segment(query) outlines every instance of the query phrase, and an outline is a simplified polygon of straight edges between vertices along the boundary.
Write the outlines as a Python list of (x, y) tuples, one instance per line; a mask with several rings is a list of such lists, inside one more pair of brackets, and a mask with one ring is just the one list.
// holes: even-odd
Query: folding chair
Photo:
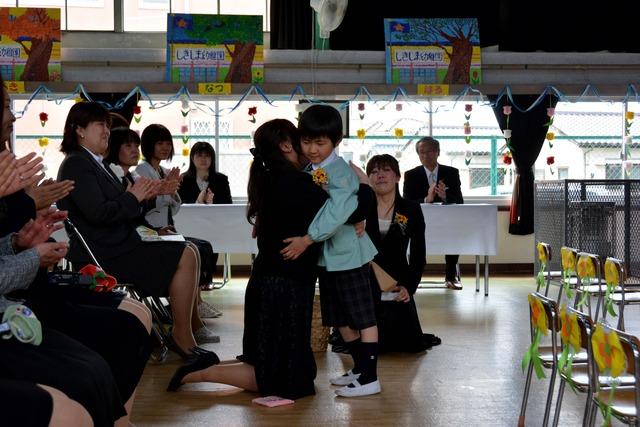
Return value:
[[(588, 361), (592, 356), (591, 338), (593, 331), (593, 321), (587, 314), (569, 307), (564, 311), (560, 311), (561, 329), (560, 335), (563, 342), (563, 351), (567, 346), (578, 347), (580, 353), (576, 353), (571, 370), (559, 368), (559, 374), (561, 379), (553, 422), (554, 427), (558, 425), (565, 385), (569, 381), (573, 390), (588, 394), (587, 395), (583, 419), (583, 425), (587, 425), (590, 415), (593, 390), (591, 386), (593, 371)], [(597, 380), (601, 388), (611, 389), (612, 377), (605, 375), (598, 375)], [(623, 374), (618, 379), (622, 385), (635, 385), (635, 379), (633, 375)]]
[[(152, 358), (157, 362), (161, 362), (165, 360), (168, 353), (168, 344), (172, 340), (164, 326), (163, 319), (172, 319), (171, 314), (164, 306), (158, 297), (146, 296), (142, 296), (140, 292), (131, 284), (118, 283), (118, 287), (124, 289), (134, 299), (143, 303), (151, 312), (153, 321), (152, 324), (152, 330), (160, 345), (157, 353), (152, 354)], [(71, 220), (65, 218), (64, 222), (66, 231), (69, 237), (73, 236), (77, 237), (86, 252), (92, 261), (97, 267), (102, 268), (83, 237)]]
[(625, 305), (636, 305), (640, 304), (640, 288), (637, 286), (628, 286), (625, 284), (626, 274), (622, 261), (612, 257), (608, 257), (605, 262), (605, 279), (606, 283), (611, 283), (614, 287), (614, 293), (610, 295), (612, 303), (618, 305), (618, 319), (617, 328), (625, 332), (624, 317), (624, 309)]
[[(638, 414), (640, 406), (640, 348), (640, 341), (634, 336), (600, 323), (599, 323), (592, 334), (591, 341), (592, 350), (589, 363), (593, 373), (590, 378), (590, 385), (593, 391), (588, 425), (594, 425), (599, 406), (606, 408), (612, 416), (629, 425), (640, 425)], [(603, 373), (611, 378), (610, 385), (607, 389), (597, 380)], [(621, 380), (625, 376), (633, 377), (633, 385), (627, 385)], [(611, 386), (613, 379), (620, 382), (619, 386)], [(626, 368), (620, 369), (621, 360)]]
[[(581, 310), (581, 305), (586, 304), (588, 308), (589, 315), (594, 321), (598, 321), (600, 306), (602, 302), (603, 293), (606, 289), (606, 285), (602, 281), (602, 273), (600, 257), (595, 254), (579, 252), (576, 267), (576, 273), (578, 278), (578, 282), (576, 290), (576, 296), (574, 304), (574, 308)], [(596, 296), (597, 300), (595, 312), (595, 317), (593, 314), (591, 304), (591, 296)]]
[[(550, 339), (551, 345), (537, 346), (538, 355), (531, 355), (528, 365), (524, 393), (518, 422), (518, 426), (524, 426), (526, 410), (534, 365), (539, 363), (545, 368), (551, 371), (543, 420), (543, 426), (547, 426), (549, 419), (559, 355), (560, 350), (558, 338), (559, 325), (558, 318), (558, 310), (557, 303), (553, 300), (537, 292), (529, 294), (530, 323), (531, 339), (532, 346), (529, 351), (531, 351), (535, 343), (539, 342), (541, 335), (550, 335)], [(586, 361), (586, 354), (582, 354), (578, 356)], [(533, 360), (538, 357), (539, 361)]]

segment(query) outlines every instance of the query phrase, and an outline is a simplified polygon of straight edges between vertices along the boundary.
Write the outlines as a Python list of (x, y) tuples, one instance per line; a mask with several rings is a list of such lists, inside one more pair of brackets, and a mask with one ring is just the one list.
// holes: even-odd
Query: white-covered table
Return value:
[[(497, 206), (487, 204), (441, 205), (423, 204), (422, 209), (425, 218), (426, 230), (426, 251), (428, 255), (436, 255), (455, 254), (476, 256), (476, 290), (479, 292), (480, 256), (484, 256), (485, 280), (485, 295), (488, 295), (488, 257), (497, 253)], [(225, 252), (225, 278), (228, 278), (228, 253), (257, 253), (256, 240), (251, 237), (252, 227), (246, 220), (246, 204), (220, 205), (207, 205), (183, 204), (174, 219), (176, 228), (182, 235), (197, 237), (211, 242), (215, 252)]]
[(497, 206), (488, 204), (471, 204), (453, 205), (421, 204), (422, 210), (425, 220), (426, 255), (445, 255), (449, 254), (470, 255), (476, 255), (476, 291), (479, 291), (480, 261), (480, 256), (484, 256), (484, 279), (485, 295), (488, 295), (488, 257), (497, 254)]

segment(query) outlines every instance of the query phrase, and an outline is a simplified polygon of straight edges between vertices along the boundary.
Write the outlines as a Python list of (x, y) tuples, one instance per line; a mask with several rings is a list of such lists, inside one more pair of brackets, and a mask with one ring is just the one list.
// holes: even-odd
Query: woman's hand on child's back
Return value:
[(349, 165), (354, 172), (357, 176), (360, 183), (369, 185), (370, 183), (369, 178), (364, 171), (350, 160)]
[(288, 243), (288, 246), (287, 246), (279, 252), (283, 255), (285, 260), (294, 260), (298, 258), (310, 245), (314, 243), (308, 235), (300, 236), (288, 238), (283, 240), (284, 243)]

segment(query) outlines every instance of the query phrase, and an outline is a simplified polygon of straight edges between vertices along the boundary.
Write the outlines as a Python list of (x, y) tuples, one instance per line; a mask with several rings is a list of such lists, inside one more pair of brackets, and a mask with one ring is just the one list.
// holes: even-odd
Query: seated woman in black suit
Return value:
[[(83, 102), (74, 105), (69, 112), (65, 125), (61, 151), (67, 154), (59, 169), (58, 179), (71, 179), (76, 182), (75, 189), (58, 203), (59, 207), (66, 210), (105, 270), (121, 282), (134, 284), (138, 289), (155, 296), (170, 296), (174, 322), (172, 334), (176, 350), (185, 357), (193, 352), (196, 345), (193, 332), (204, 327), (194, 306), (199, 274), (197, 253), (193, 248), (181, 242), (143, 242), (136, 231), (136, 222), (141, 213), (141, 202), (152, 197), (157, 191), (158, 183), (142, 177), (126, 189), (121, 182), (101, 159), (108, 147), (110, 115), (99, 103)], [(69, 258), (76, 266), (91, 263), (77, 237), (72, 235), (70, 242)], [(200, 349), (195, 352), (202, 354)]]
[[(189, 168), (182, 176), (182, 181), (178, 192), (183, 203), (214, 204), (231, 204), (232, 200), (229, 183), (227, 176), (216, 171), (215, 149), (208, 143), (201, 141), (195, 143), (191, 149)], [(210, 264), (214, 266), (214, 274), (218, 258), (218, 253), (213, 253)], [(200, 285), (205, 291), (213, 288), (212, 284)]]
[[(371, 210), (366, 222), (366, 230), (379, 252), (373, 260), (398, 282), (393, 294), (384, 295), (393, 299), (381, 301), (382, 295), (374, 274), (372, 274), (372, 289), (378, 305), (378, 322), (380, 351), (420, 352), (440, 343), (440, 339), (430, 334), (423, 334), (413, 296), (421, 279), (425, 263), (425, 227), (424, 218), (419, 204), (401, 197), (397, 186), (401, 176), (397, 160), (389, 155), (385, 154), (372, 157), (367, 164), (366, 170), (371, 185), (376, 195), (375, 208)], [(407, 262), (407, 247), (410, 254)]]
[(182, 176), (182, 182), (178, 191), (183, 203), (218, 204), (232, 204), (232, 200), (229, 183), (227, 176), (216, 171), (215, 149), (208, 143), (200, 141), (195, 143), (191, 149), (189, 169)]

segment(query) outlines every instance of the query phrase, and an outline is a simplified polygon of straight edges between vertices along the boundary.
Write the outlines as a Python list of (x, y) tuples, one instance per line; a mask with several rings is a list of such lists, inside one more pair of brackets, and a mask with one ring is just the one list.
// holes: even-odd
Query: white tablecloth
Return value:
[(178, 232), (186, 236), (195, 237), (210, 241), (215, 252), (240, 253), (257, 253), (257, 241), (251, 237), (252, 229), (246, 218), (246, 205), (242, 204), (220, 205), (183, 204), (174, 219), (175, 225)]
[(488, 204), (439, 205), (429, 204), (421, 204), (425, 222), (426, 251), (428, 255), (443, 255), (448, 254), (471, 255), (497, 255), (497, 206)]
[[(429, 255), (459, 254), (464, 255), (497, 255), (497, 206), (487, 204), (439, 205), (422, 204), (426, 227), (426, 250)], [(246, 253), (257, 253), (256, 240), (251, 238), (251, 226), (246, 219), (246, 204), (224, 205), (196, 205), (184, 204), (174, 219), (177, 230), (183, 235), (201, 238), (212, 242), (215, 252)]]

